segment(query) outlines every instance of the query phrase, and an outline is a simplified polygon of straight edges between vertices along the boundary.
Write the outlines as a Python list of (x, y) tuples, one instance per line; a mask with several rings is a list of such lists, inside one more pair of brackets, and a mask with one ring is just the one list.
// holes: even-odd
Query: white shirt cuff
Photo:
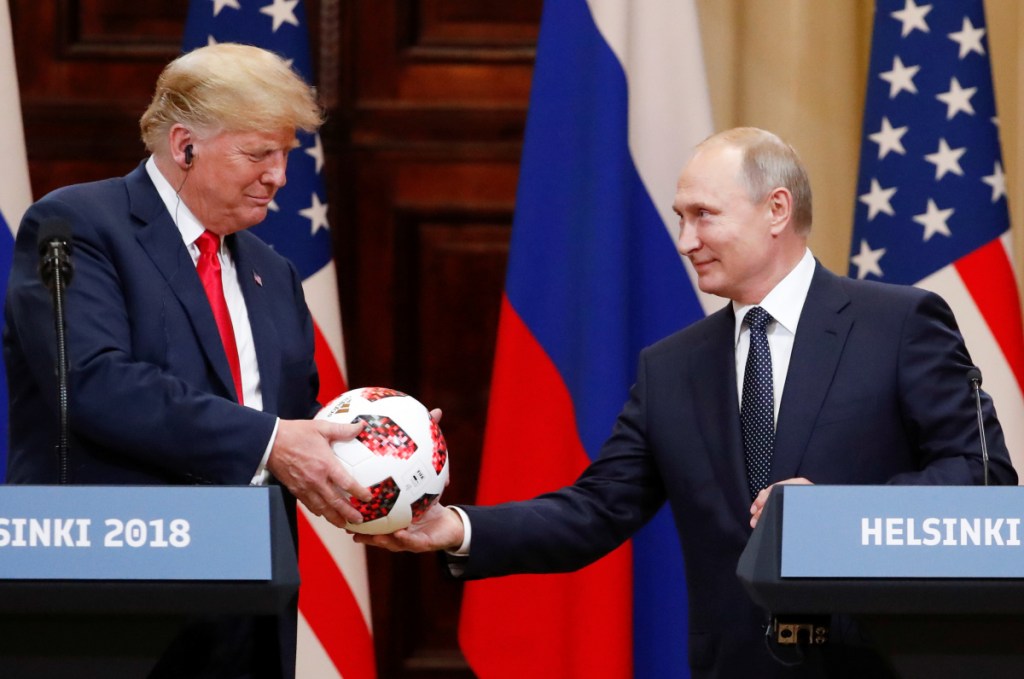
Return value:
[(266, 467), (271, 451), (276, 440), (280, 419), (275, 420), (275, 425), (261, 461), (256, 472), (251, 480), (249, 485), (254, 486), (263, 486), (267, 484), (270, 478), (270, 474)]
[(459, 506), (449, 506), (448, 508), (456, 512), (460, 517), (463, 523), (464, 531), (464, 538), (459, 547), (455, 550), (449, 550), (448, 553), (454, 556), (469, 556), (471, 540), (471, 523), (466, 513)]

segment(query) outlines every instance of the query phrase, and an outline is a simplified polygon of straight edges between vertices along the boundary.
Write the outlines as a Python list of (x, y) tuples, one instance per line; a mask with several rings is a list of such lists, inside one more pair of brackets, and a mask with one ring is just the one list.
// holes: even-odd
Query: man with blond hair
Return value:
[[(701, 142), (680, 175), (673, 209), (681, 219), (677, 249), (694, 264), (700, 289), (732, 301), (721, 310), (642, 351), (635, 385), (600, 455), (572, 486), (527, 501), (488, 507), (432, 508), (424, 523), (388, 536), (358, 536), (356, 540), (394, 550), (450, 550), (453, 573), (469, 578), (578, 569), (613, 550), (649, 520), (666, 501), (671, 505), (684, 554), (689, 606), (689, 638), (671, 641), (687, 645), (692, 676), (731, 679), (782, 677), (883, 677), (888, 670), (851, 627), (833, 626), (831, 643), (822, 649), (809, 648), (803, 661), (785, 665), (773, 659), (765, 635), (769, 614), (752, 604), (736, 576), (737, 562), (774, 483), (879, 484), (981, 484), (984, 472), (967, 373), (972, 364), (949, 307), (938, 296), (920, 289), (840, 278), (821, 267), (807, 247), (812, 215), (810, 185), (795, 150), (772, 133), (739, 127)], [(991, 401), (985, 396), (985, 418), (994, 483), (1017, 483)]]
[[(196, 49), (166, 66), (139, 126), (150, 157), (124, 177), (63, 188), (44, 197), (26, 212), (18, 233), (5, 313), (4, 347), (10, 387), (10, 447), (7, 479), (13, 483), (54, 484), (61, 474), (53, 452), (57, 439), (56, 358), (50, 297), (38, 274), (37, 234), (43, 221), (64, 220), (72, 231), (75, 273), (66, 298), (70, 433), (66, 481), (79, 484), (262, 484), (272, 477), (285, 487), (287, 510), (294, 521), (295, 498), (336, 525), (361, 519), (344, 494), (370, 498), (332, 454), (331, 441), (353, 438), (359, 427), (309, 420), (318, 411), (313, 326), (295, 267), (246, 230), (263, 220), (277, 190), (285, 184), (288, 154), (296, 145), (296, 130), (314, 132), (323, 120), (314, 92), (276, 55), (256, 47), (222, 44)], [(174, 644), (154, 671), (154, 677), (287, 677), (294, 676), (296, 612), (294, 604), (277, 618), (216, 618), (196, 622)]]

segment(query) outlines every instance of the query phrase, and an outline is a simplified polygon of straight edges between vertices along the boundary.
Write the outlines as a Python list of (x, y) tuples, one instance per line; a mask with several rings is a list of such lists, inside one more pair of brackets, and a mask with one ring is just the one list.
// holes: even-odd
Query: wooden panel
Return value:
[(138, 119), (148, 103), (157, 76), (164, 63), (177, 54), (185, 11), (185, 3), (138, 3), (110, 0), (59, 0), (52, 2), (17, 0), (10, 4), (19, 82), (33, 195), (37, 198), (61, 185), (125, 174), (143, 158), (144, 148), (139, 138)]
[[(469, 211), (445, 212), (401, 210), (395, 214), (394, 303), (390, 314), (395, 320), (391, 330), (395, 347), (394, 385), (416, 395), (427, 404), (444, 408), (443, 430), (451, 452), (452, 480), (443, 498), (446, 503), (471, 503), (474, 497), (487, 403), (490, 374), (507, 250), (511, 212), (486, 213)], [(469, 677), (456, 642), (461, 585), (442, 576), (435, 556), (375, 554), (370, 556), (374, 619), (383, 623), (376, 635), (382, 677)]]
[[(524, 106), (529, 92), (536, 28), (529, 32), (521, 15), (539, 14), (540, 3), (536, 0), (525, 0), (519, 3), (419, 2), (383, 2), (372, 0), (358, 2), (354, 21), (359, 27), (355, 56), (358, 76), (356, 87), (362, 100), (397, 99), (406, 102), (456, 102), (459, 108), (483, 103)], [(489, 44), (480, 39), (469, 40), (466, 26), (489, 27), (489, 35), (508, 34), (501, 44)], [(463, 9), (462, 16), (472, 16), (474, 21), (461, 24), (439, 10), (446, 7)], [(514, 30), (501, 29), (501, 12), (518, 15)], [(430, 24), (426, 29), (420, 21), (427, 18)], [(509, 10), (508, 5), (518, 5), (518, 10)]]
[(536, 44), (541, 6), (539, 2), (520, 2), (482, 3), (477, 0), (422, 0), (417, 4), (419, 20), (410, 32), (414, 34), (413, 44), (424, 47), (435, 46), (446, 47), (460, 45), (477, 47), (480, 52), (500, 52), (511, 47), (523, 48), (527, 58)]
[[(361, 281), (376, 278), (376, 286), (354, 286), (344, 300), (352, 384), (393, 384), (446, 411), (442, 424), (452, 452), (453, 476), (444, 501), (465, 504), (475, 498), (500, 304), (528, 98), (540, 3), (398, 2), (362, 0), (350, 8), (350, 69), (342, 74), (340, 101), (349, 101), (343, 119), (347, 134), (336, 137), (341, 163), (352, 168), (352, 203), (341, 218), (347, 226), (343, 249), (349, 274)], [(457, 646), (457, 628), (462, 586), (442, 576), (435, 557), (371, 553), (370, 562), (377, 652), (382, 677), (472, 678)]]
[(108, 58), (116, 54), (119, 58), (142, 59), (157, 59), (162, 62), (172, 57), (180, 48), (182, 29), (187, 4), (178, 2), (143, 3), (118, 0), (57, 0), (58, 24), (62, 38), (60, 47), (62, 56)]

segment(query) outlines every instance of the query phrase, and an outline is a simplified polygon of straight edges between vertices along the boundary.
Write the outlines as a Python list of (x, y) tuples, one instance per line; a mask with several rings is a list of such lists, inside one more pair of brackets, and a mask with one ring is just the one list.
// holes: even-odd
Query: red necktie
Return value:
[(224, 293), (219, 256), (220, 240), (218, 236), (205, 230), (196, 241), (200, 254), (197, 264), (197, 272), (202, 283), (211, 306), (232, 375), (239, 403), (243, 403), (240, 363), (232, 323)]

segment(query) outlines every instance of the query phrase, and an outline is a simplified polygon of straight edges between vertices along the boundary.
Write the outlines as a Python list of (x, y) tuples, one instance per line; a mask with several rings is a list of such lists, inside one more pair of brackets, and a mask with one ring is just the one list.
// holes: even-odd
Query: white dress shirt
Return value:
[(758, 305), (743, 305), (732, 302), (736, 320), (734, 338), (737, 390), (740, 404), (742, 404), (742, 388), (749, 346), (749, 328), (742, 321), (753, 306), (762, 307), (774, 320), (767, 325), (767, 335), (772, 361), (774, 408), (774, 418), (777, 425), (778, 416), (798, 323), (812, 280), (816, 261), (808, 248), (797, 266), (771, 290)]
[[(262, 410), (263, 404), (259, 370), (248, 312), (231, 253), (221, 237), (219, 255), (223, 288), (235, 337), (240, 366), (244, 405), (257, 410)], [(194, 264), (197, 265), (200, 253), (196, 241), (206, 229), (182, 201), (177, 193), (157, 167), (152, 155), (146, 162), (146, 170), (179, 231)], [(277, 432), (276, 424), (258, 469), (252, 480), (253, 485), (261, 485), (266, 482), (265, 466)]]

